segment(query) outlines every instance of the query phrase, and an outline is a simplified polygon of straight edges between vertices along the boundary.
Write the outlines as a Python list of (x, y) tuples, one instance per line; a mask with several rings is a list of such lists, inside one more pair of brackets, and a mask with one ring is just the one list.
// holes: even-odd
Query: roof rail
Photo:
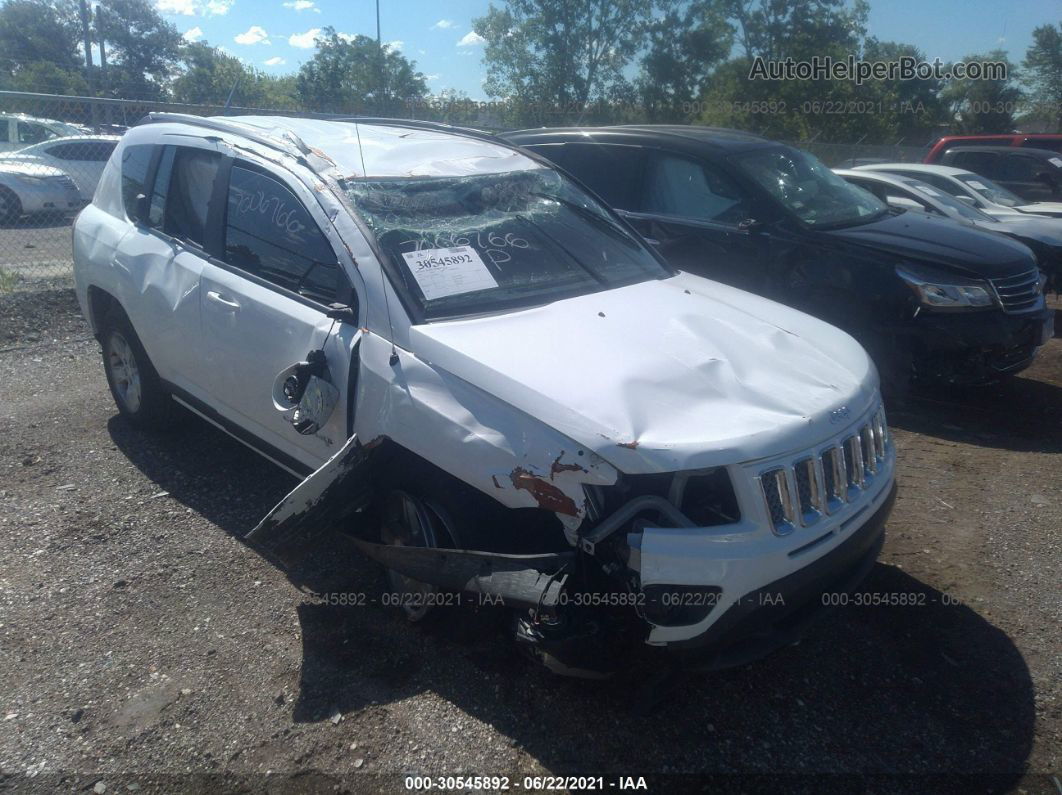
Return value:
[(294, 132), (285, 131), (285, 138), (278, 138), (257, 131), (249, 126), (227, 121), (222, 118), (197, 116), (189, 114), (151, 112), (137, 124), (170, 122), (187, 124), (216, 131), (235, 134), (275, 150), (288, 154), (307, 155), (312, 151)]
[(432, 130), (484, 140), (500, 144), (511, 148), (512, 144), (505, 141), (496, 134), (473, 128), (457, 126), (434, 121), (380, 117), (371, 117), (351, 116), (326, 119), (332, 121), (397, 127), (415, 129)]

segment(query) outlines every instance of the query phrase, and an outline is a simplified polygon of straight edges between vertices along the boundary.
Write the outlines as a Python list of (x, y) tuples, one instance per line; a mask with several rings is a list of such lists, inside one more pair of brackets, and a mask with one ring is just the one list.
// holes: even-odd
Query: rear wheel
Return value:
[(171, 422), (173, 411), (172, 401), (128, 320), (120, 310), (112, 310), (101, 324), (100, 339), (103, 351), (104, 367), (111, 394), (120, 413), (133, 424), (139, 427), (160, 428)]
[(22, 214), (22, 205), (17, 195), (9, 189), (4, 187), (0, 187), (0, 223), (7, 224), (14, 223)]

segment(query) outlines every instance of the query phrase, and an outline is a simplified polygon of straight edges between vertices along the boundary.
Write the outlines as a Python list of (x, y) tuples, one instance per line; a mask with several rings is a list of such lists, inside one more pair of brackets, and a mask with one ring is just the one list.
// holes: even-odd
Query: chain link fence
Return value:
[[(72, 276), (71, 225), (74, 216), (92, 197), (106, 162), (124, 131), (151, 112), (170, 112), (200, 115), (295, 115), (328, 118), (331, 114), (303, 113), (289, 109), (228, 107), (0, 91), (0, 291), (41, 289), (69, 282)], [(919, 161), (926, 149), (918, 147), (792, 142), (796, 146), (810, 150), (831, 167), (897, 160)], [(402, 115), (497, 130), (500, 123), (488, 112), (454, 111), (445, 107), (410, 105)]]

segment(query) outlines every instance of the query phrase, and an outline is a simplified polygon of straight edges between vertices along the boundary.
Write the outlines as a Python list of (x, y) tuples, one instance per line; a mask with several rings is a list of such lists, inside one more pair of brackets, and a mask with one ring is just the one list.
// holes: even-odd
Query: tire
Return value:
[[(404, 475), (394, 479), (392, 488), (385, 491), (373, 510), (379, 522), (379, 539), (382, 543), (456, 549), (483, 549), (467, 493), (463, 484), (448, 482), (435, 473), (414, 463)], [(495, 631), (503, 625), (507, 613), (503, 608), (477, 602), (477, 597), (466, 593), (458, 600), (428, 596), (435, 604), (424, 609), (424, 595), (440, 595), (440, 589), (407, 578), (391, 570), (384, 569), (384, 586), (391, 594), (402, 595), (401, 603), (394, 608), (406, 621), (460, 640), (471, 640)], [(413, 603), (407, 603), (407, 594), (413, 598)]]
[(14, 192), (5, 187), (0, 187), (0, 224), (11, 224), (17, 221), (22, 215), (22, 206), (19, 198)]
[(109, 388), (120, 414), (136, 427), (147, 429), (161, 429), (172, 423), (174, 404), (169, 394), (162, 385), (158, 375), (128, 319), (120, 309), (112, 308), (102, 322), (99, 337), (103, 351), (104, 368)]

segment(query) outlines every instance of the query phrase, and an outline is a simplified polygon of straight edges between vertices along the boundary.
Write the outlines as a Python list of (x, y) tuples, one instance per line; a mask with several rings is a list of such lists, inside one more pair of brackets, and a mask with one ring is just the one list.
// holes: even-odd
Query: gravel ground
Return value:
[(462, 641), (408, 626), (383, 609), (316, 606), (304, 593), (361, 589), (379, 574), (337, 539), (288, 578), (238, 539), (296, 482), (233, 440), (192, 417), (175, 433), (146, 436), (118, 418), (105, 385), (98, 351), (68, 290), (0, 296), (0, 728), (0, 788), (101, 792), (196, 790), (402, 791), (401, 773), (507, 775), (518, 790), (525, 775), (592, 774), (645, 776), (653, 791), (692, 783), (739, 784), (744, 790), (1007, 791), (1058, 793), (1062, 731), (1062, 553), (1062, 339), (1050, 341), (1034, 368), (1011, 383), (973, 394), (934, 394), (893, 412), (901, 489), (880, 563), (864, 585), (867, 594), (917, 594), (920, 605), (850, 606), (831, 612), (802, 643), (744, 668), (668, 681), (650, 711), (632, 683), (590, 683), (558, 679), (522, 659), (499, 637)]

